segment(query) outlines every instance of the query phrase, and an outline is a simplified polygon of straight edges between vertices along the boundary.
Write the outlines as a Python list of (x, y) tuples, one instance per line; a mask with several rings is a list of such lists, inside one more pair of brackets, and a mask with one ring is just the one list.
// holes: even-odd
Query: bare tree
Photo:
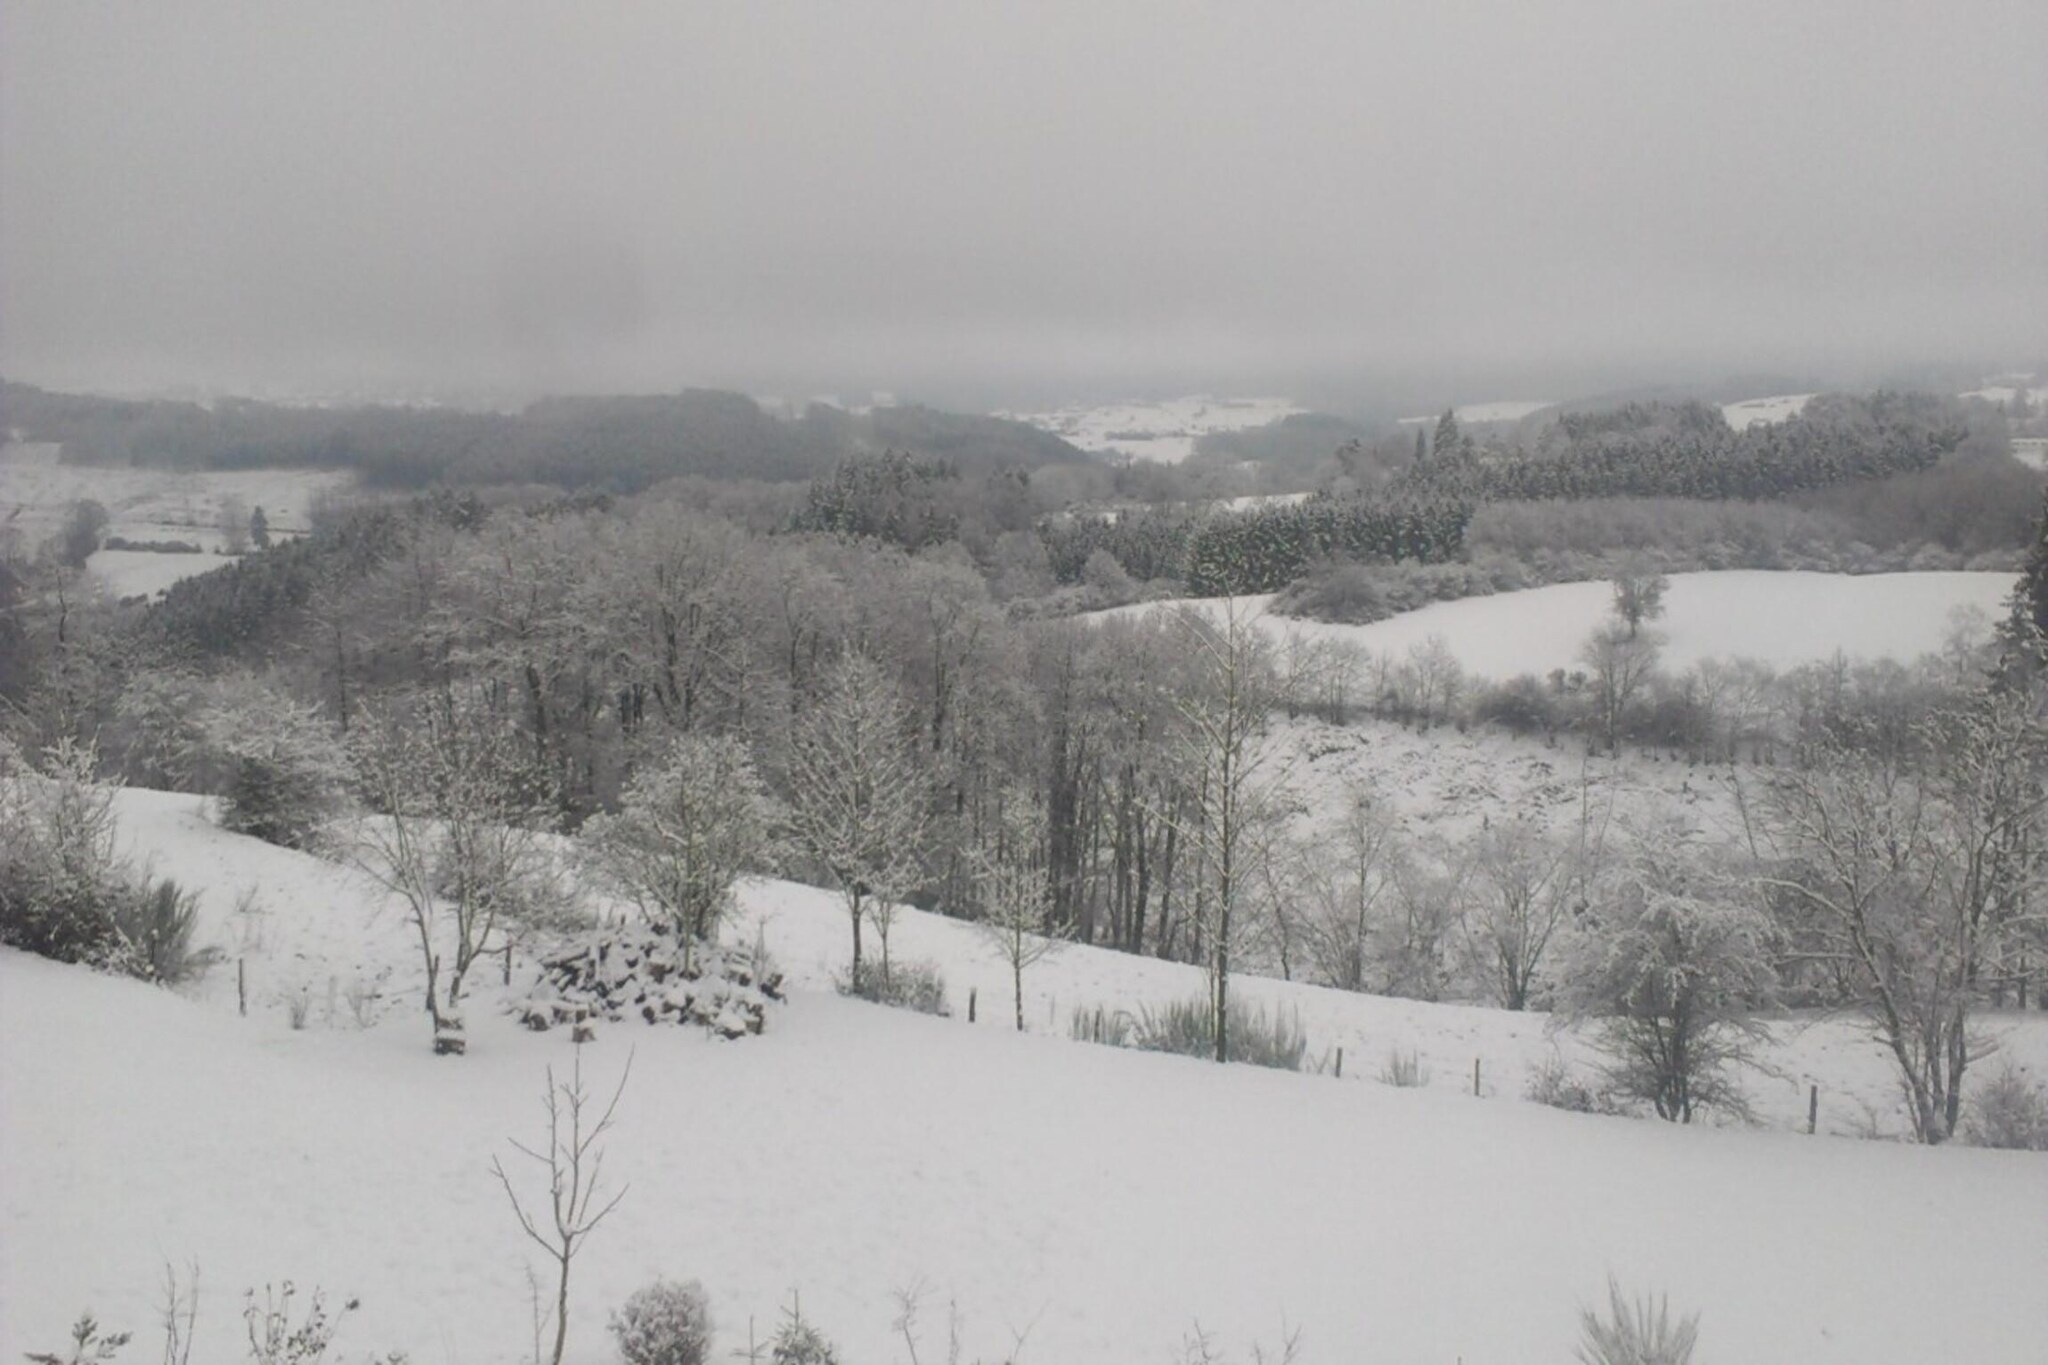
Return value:
[(1620, 625), (1600, 628), (1588, 639), (1579, 652), (1580, 661), (1586, 665), (1595, 713), (1594, 719), (1610, 753), (1616, 749), (1623, 721), (1628, 711), (1656, 668), (1661, 641), (1655, 632), (1638, 633)]
[(792, 833), (798, 845), (828, 873), (845, 898), (852, 929), (852, 979), (858, 988), (863, 968), (862, 923), (872, 917), (883, 943), (883, 981), (889, 976), (888, 933), (898, 899), (915, 885), (919, 872), (918, 851), (926, 828), (927, 806), (924, 776), (906, 748), (904, 710), (894, 687), (877, 663), (863, 654), (850, 651), (828, 671), (821, 695), (798, 717), (792, 737), (791, 772)]
[(1415, 682), (1417, 701), (1425, 721), (1446, 721), (1455, 709), (1465, 681), (1463, 667), (1443, 637), (1433, 634), (1423, 641), (1410, 646), (1408, 651), (1409, 665)]
[(1468, 904), (1463, 920), (1468, 957), (1475, 972), (1505, 1010), (1526, 1010), (1539, 972), (1560, 927), (1567, 923), (1579, 892), (1572, 845), (1546, 836), (1524, 821), (1504, 821), (1481, 833), (1470, 848), (1470, 868), (1464, 883)]
[(1182, 611), (1176, 622), (1194, 672), (1176, 705), (1180, 726), (1175, 742), (1176, 762), (1190, 799), (1184, 808), (1161, 814), (1178, 822), (1196, 857), (1199, 913), (1216, 1022), (1215, 1056), (1219, 1062), (1229, 1060), (1228, 993), (1235, 946), (1247, 927), (1243, 914), (1253, 882), (1251, 860), (1263, 845), (1259, 830), (1273, 817), (1277, 784), (1271, 768), (1271, 750), (1262, 742), (1275, 689), (1267, 637), (1254, 616), (1232, 600), (1224, 605), (1220, 622), (1192, 610)]
[(520, 744), (487, 714), (468, 712), (437, 699), (410, 712), (391, 715), (383, 725), (357, 728), (352, 758), (373, 814), (361, 822), (353, 853), (355, 864), (402, 899), (418, 939), (438, 1052), (464, 1051), (459, 1005), (464, 978), (502, 921), (524, 913), (551, 865), (540, 836), (553, 819), (552, 788)]
[(1612, 581), (1614, 614), (1626, 631), (1628, 640), (1636, 640), (1643, 622), (1661, 617), (1664, 611), (1664, 597), (1669, 585), (1669, 579), (1645, 559), (1637, 555), (1621, 567)]
[(1460, 933), (1468, 865), (1445, 849), (1400, 850), (1388, 860), (1387, 912), (1376, 921), (1368, 950), (1388, 994), (1429, 1001), (1441, 1000), (1450, 979), (1452, 955)]
[(1317, 973), (1329, 985), (1358, 992), (1367, 989), (1376, 926), (1384, 910), (1399, 853), (1398, 834), (1390, 811), (1360, 790), (1352, 793), (1343, 822), (1334, 835), (1303, 842), (1296, 851), (1302, 865), (1301, 882), (1308, 906), (1303, 935), (1307, 953)]
[(1010, 793), (998, 824), (995, 845), (979, 854), (977, 883), (983, 916), (979, 927), (1012, 973), (1016, 1031), (1024, 1031), (1023, 980), (1024, 970), (1058, 950), (1064, 941), (1053, 921), (1053, 901), (1045, 853), (1047, 824), (1043, 809), (1024, 792)]
[(586, 1111), (595, 1108), (582, 1080), (579, 1048), (569, 1082), (557, 1083), (552, 1067), (548, 1068), (545, 1102), (549, 1131), (544, 1150), (511, 1140), (513, 1148), (547, 1172), (547, 1198), (544, 1208), (529, 1209), (499, 1158), (492, 1158), (491, 1169), (504, 1191), (524, 1234), (553, 1260), (557, 1269), (553, 1348), (549, 1365), (561, 1365), (566, 1339), (572, 1262), (586, 1239), (621, 1202), (628, 1190), (624, 1186), (603, 1199), (601, 1140), (610, 1129), (631, 1069), (630, 1055), (611, 1098), (593, 1122), (587, 1122)]

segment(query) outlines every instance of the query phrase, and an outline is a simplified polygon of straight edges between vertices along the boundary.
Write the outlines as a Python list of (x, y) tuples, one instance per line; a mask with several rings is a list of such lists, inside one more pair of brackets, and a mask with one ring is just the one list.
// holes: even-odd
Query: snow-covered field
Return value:
[(273, 534), (302, 534), (307, 527), (307, 509), (320, 490), (347, 488), (354, 476), (335, 470), (255, 470), (184, 472), (158, 469), (60, 464), (54, 444), (0, 445), (0, 526), (11, 526), (32, 543), (56, 531), (74, 502), (86, 498), (100, 502), (111, 514), (106, 534), (141, 541), (182, 541), (199, 544), (207, 553), (199, 555), (160, 555), (147, 552), (101, 551), (88, 563), (90, 571), (114, 597), (153, 593), (182, 578), (220, 567), (224, 560), (212, 553), (223, 544), (220, 523), (223, 504), (236, 499), (245, 511), (261, 506)]
[[(1555, 405), (1555, 400), (1499, 400), (1455, 406), (1453, 410), (1456, 421), (1465, 425), (1517, 422), (1530, 415)], [(1439, 419), (1440, 413), (1399, 419), (1403, 425), (1433, 424)]]
[(1779, 423), (1799, 414), (1815, 395), (1807, 393), (1750, 399), (1723, 405), (1722, 414), (1729, 425), (1739, 431), (1753, 426)]
[[(1346, 1047), (1343, 1080), (1118, 1051), (1064, 1038), (1070, 1009), (1180, 999), (1200, 988), (1195, 968), (1071, 947), (1026, 977), (1029, 1035), (1010, 1031), (1007, 978), (968, 926), (904, 911), (894, 952), (945, 966), (956, 1017), (931, 1019), (838, 999), (824, 985), (846, 954), (842, 913), (823, 892), (758, 881), (742, 897), (795, 986), (764, 1037), (722, 1045), (690, 1031), (610, 1024), (581, 1054), (587, 1080), (606, 1087), (633, 1061), (604, 1172), (629, 1192), (577, 1261), (570, 1360), (611, 1360), (604, 1314), (655, 1275), (702, 1279), (721, 1324), (720, 1355), (772, 1322), (793, 1289), (851, 1362), (907, 1362), (891, 1292), (924, 1286), (927, 1360), (941, 1355), (946, 1302), (959, 1304), (968, 1359), (1000, 1360), (1023, 1333), (1023, 1362), (1169, 1362), (1197, 1318), (1236, 1359), (1298, 1325), (1308, 1362), (1567, 1360), (1577, 1307), (1600, 1296), (1609, 1272), (1703, 1314), (1703, 1361), (2038, 1362), (2048, 1319), (2039, 1213), (2048, 1205), (2048, 1157), (1807, 1137), (1787, 1130), (1806, 1074), (1824, 1084), (1823, 1133), (1859, 1128), (1862, 1100), (1889, 1096), (1871, 1045), (1840, 1020), (1780, 1029), (1779, 1079), (1752, 1083), (1771, 1126), (1756, 1132), (1568, 1115), (1519, 1100), (1525, 1066), (1549, 1053), (1541, 1016), (1384, 1000), (1245, 978), (1246, 993), (1299, 1010), (1314, 1051)], [(528, 1034), (492, 1007), (500, 988), (486, 975), (470, 1008), (472, 1055), (432, 1057), (404, 926), (333, 865), (218, 831), (193, 798), (127, 791), (117, 804), (127, 838), (163, 872), (205, 888), (205, 936), (247, 960), (252, 1011), (238, 1019), (232, 966), (183, 997), (0, 951), (0, 1355), (55, 1347), (81, 1307), (153, 1348), (153, 1303), (165, 1263), (201, 1266), (198, 1360), (241, 1354), (240, 1293), (284, 1278), (362, 1302), (340, 1330), (343, 1359), (401, 1347), (421, 1362), (505, 1362), (527, 1358), (527, 1254), (488, 1162), (540, 1133), (543, 1069), (573, 1061), (563, 1033)], [(1419, 1048), (1432, 1082), (1400, 1090), (1374, 1081), (1388, 1048)], [(2048, 1067), (2048, 1026), (2004, 1020), (2010, 1057)], [(351, 980), (383, 980), (386, 996), (368, 1028), (344, 1004)], [(228, 907), (249, 886), (266, 912), (241, 923)], [(284, 1000), (310, 991), (307, 1029), (293, 1031)], [(1482, 1098), (1468, 1094), (1472, 1058), (1481, 1059)]]
[[(1786, 571), (1723, 571), (1672, 575), (1663, 614), (1652, 626), (1666, 638), (1663, 660), (1678, 670), (1705, 659), (1749, 658), (1781, 668), (1832, 657), (1908, 660), (1941, 648), (1958, 623), (1958, 611), (1981, 613), (1981, 619), (1965, 617), (1981, 630), (1998, 617), (2015, 580), (2011, 574), (1955, 572), (1849, 575)], [(1237, 604), (1277, 636), (1341, 641), (1376, 652), (1401, 654), (1438, 636), (1471, 674), (1493, 678), (1579, 667), (1576, 654), (1589, 635), (1611, 618), (1612, 590), (1606, 582), (1581, 582), (1434, 604), (1365, 626), (1338, 625), (1282, 617), (1269, 612), (1270, 596), (1240, 597)], [(1179, 604), (1147, 604), (1113, 609), (1119, 613), (1148, 612)], [(1200, 599), (1193, 604), (1219, 614), (1225, 599)]]
[(1306, 410), (1281, 398), (1225, 398), (1197, 395), (1160, 402), (1142, 402), (1062, 408), (1035, 412), (1003, 411), (992, 415), (1024, 422), (1059, 436), (1085, 451), (1112, 452), (1136, 459), (1173, 464), (1187, 460), (1200, 436), (1265, 426)]
[(1959, 395), (1965, 398), (1980, 398), (2003, 407), (2010, 405), (2018, 393), (2025, 392), (2030, 407), (2039, 413), (2048, 403), (2048, 387), (2032, 385), (2029, 381), (2031, 377), (2008, 376), (2005, 383), (1992, 383)]

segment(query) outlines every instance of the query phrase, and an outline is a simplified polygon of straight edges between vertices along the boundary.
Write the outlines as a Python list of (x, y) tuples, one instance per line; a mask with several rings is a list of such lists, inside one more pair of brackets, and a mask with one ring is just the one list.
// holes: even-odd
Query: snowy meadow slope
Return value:
[[(1977, 613), (1980, 627), (1996, 619), (2014, 582), (2012, 574), (1940, 572), (1851, 575), (1795, 571), (1743, 570), (1671, 574), (1662, 618), (1653, 623), (1664, 639), (1663, 664), (1677, 670), (1706, 659), (1748, 658), (1781, 668), (1834, 657), (1906, 660), (1940, 650), (1957, 623), (1956, 612)], [(1367, 625), (1341, 625), (1283, 617), (1266, 610), (1271, 596), (1237, 598), (1240, 608), (1277, 637), (1346, 642), (1371, 651), (1396, 654), (1440, 636), (1469, 674), (1492, 678), (1578, 667), (1579, 646), (1611, 616), (1613, 593), (1607, 582), (1578, 582), (1436, 603)], [(1195, 599), (1199, 609), (1220, 613), (1225, 599)], [(1112, 609), (1129, 615), (1159, 610), (1159, 603)]]
[[(741, 934), (758, 924), (794, 987), (763, 1037), (725, 1045), (692, 1031), (609, 1024), (581, 1058), (598, 1086), (633, 1068), (605, 1167), (630, 1193), (579, 1261), (570, 1360), (611, 1359), (603, 1315), (656, 1274), (702, 1279), (731, 1347), (796, 1291), (853, 1362), (906, 1360), (891, 1292), (923, 1283), (928, 1325), (959, 1303), (969, 1352), (993, 1360), (1024, 1333), (1024, 1362), (1166, 1362), (1197, 1318), (1237, 1357), (1299, 1325), (1308, 1362), (1566, 1360), (1577, 1306), (1598, 1296), (1609, 1271), (1703, 1311), (1703, 1359), (1725, 1361), (2036, 1361), (2048, 1324), (2039, 1210), (2048, 1205), (2048, 1158), (1805, 1137), (1789, 1131), (1797, 1078), (1753, 1084), (1770, 1128), (1708, 1129), (1557, 1113), (1520, 1100), (1520, 1066), (1549, 1052), (1541, 1016), (1364, 997), (1245, 977), (1244, 992), (1299, 1012), (1315, 1053), (1347, 1046), (1346, 1077), (1265, 1072), (1069, 1042), (1065, 1019), (1075, 1007), (1134, 1007), (1193, 994), (1197, 968), (1071, 947), (1027, 976), (1028, 1035), (1010, 1032), (1005, 971), (967, 925), (905, 910), (893, 937), (897, 957), (937, 960), (948, 975), (954, 1018), (918, 1017), (836, 997), (826, 983), (845, 956), (844, 916), (830, 896), (783, 882), (747, 884)], [(339, 1339), (348, 1358), (402, 1346), (417, 1361), (512, 1361), (527, 1355), (525, 1251), (487, 1164), (535, 1134), (544, 1069), (573, 1062), (564, 1033), (526, 1033), (494, 1007), (501, 988), (478, 981), (467, 1058), (432, 1057), (403, 924), (340, 867), (218, 831), (192, 797), (125, 791), (117, 804), (127, 838), (158, 870), (204, 888), (204, 934), (248, 963), (250, 1017), (236, 1017), (234, 969), (217, 970), (188, 997), (0, 952), (0, 1353), (53, 1347), (86, 1305), (111, 1327), (146, 1328), (164, 1261), (202, 1267), (199, 1359), (238, 1353), (240, 1291), (285, 1277), (363, 1299)], [(1882, 1099), (1883, 1067), (1844, 1023), (1787, 1028), (1774, 1061)], [(1373, 1079), (1386, 1048), (1421, 1051), (1433, 1083), (1399, 1090)], [(2034, 1021), (2007, 1029), (2014, 1058), (2048, 1066), (2048, 1034)], [(359, 1028), (345, 990), (356, 979), (383, 983), (373, 1023)], [(306, 1029), (290, 1027), (291, 996), (311, 991)], [(1466, 1094), (1475, 1055), (1491, 1094)], [(231, 908), (253, 886), (261, 915)]]

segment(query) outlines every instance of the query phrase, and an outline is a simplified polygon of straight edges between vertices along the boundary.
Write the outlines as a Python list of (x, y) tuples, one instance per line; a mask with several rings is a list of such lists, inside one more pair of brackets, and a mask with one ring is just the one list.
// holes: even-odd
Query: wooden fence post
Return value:
[(1343, 1061), (1344, 1053), (1343, 1049), (1340, 1045), (1336, 1050), (1335, 1077), (1341, 1079), (1343, 1072)]
[(1473, 1097), (1481, 1097), (1481, 1059), (1475, 1056), (1473, 1067)]
[(968, 1013), (968, 1022), (973, 1024), (976, 1020), (978, 991), (974, 988), (970, 988), (970, 995)]
[(237, 958), (237, 967), (238, 1014), (245, 1018), (247, 1011), (245, 958)]
[(1809, 1091), (1809, 1105), (1807, 1135), (1815, 1135), (1817, 1126), (1817, 1115), (1818, 1089), (1817, 1084), (1810, 1084)]

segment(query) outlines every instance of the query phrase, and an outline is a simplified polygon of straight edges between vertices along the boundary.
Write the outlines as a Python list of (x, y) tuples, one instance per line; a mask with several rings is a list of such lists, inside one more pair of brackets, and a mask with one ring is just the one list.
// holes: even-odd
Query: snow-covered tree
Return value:
[(317, 710), (256, 679), (240, 679), (212, 688), (198, 718), (206, 755), (220, 775), (218, 817), (223, 827), (287, 847), (304, 849), (340, 807), (351, 775), (347, 753), (326, 718)]
[(418, 939), (437, 1050), (463, 1050), (459, 1006), (464, 978), (502, 921), (527, 912), (553, 865), (540, 838), (555, 816), (552, 788), (523, 745), (491, 716), (435, 699), (385, 717), (383, 724), (358, 726), (351, 753), (364, 797), (375, 813), (362, 821), (354, 855), (358, 866), (401, 898)]
[(927, 821), (926, 783), (906, 744), (904, 708), (893, 683), (872, 658), (853, 650), (835, 662), (825, 676), (820, 694), (797, 718), (790, 741), (791, 833), (796, 844), (828, 875), (844, 897), (852, 929), (852, 979), (858, 987), (863, 969), (863, 923), (872, 919), (882, 942), (884, 981), (889, 973), (888, 938), (897, 901), (915, 886), (920, 874), (919, 852)]
[(642, 766), (627, 783), (617, 815), (597, 815), (583, 826), (584, 859), (601, 883), (632, 901), (649, 920), (673, 930), (685, 945), (712, 939), (731, 906), (735, 880), (744, 872), (762, 867), (769, 853), (775, 815), (772, 800), (756, 772), (744, 742), (735, 737), (687, 734), (676, 737), (656, 759)]
[(1774, 928), (1752, 901), (1753, 889), (1689, 845), (1680, 832), (1668, 829), (1637, 837), (1596, 891), (1593, 903), (1570, 935), (1558, 987), (1560, 1017), (1597, 1024), (1596, 1041), (1608, 1059), (1606, 1078), (1616, 1094), (1648, 1102), (1666, 1121), (1689, 1122), (1700, 1109), (1747, 1112), (1731, 1070), (1750, 1061), (1762, 1034), (1753, 1012), (1772, 997)]
[(993, 846), (982, 851), (977, 859), (976, 887), (982, 914), (980, 929), (1012, 974), (1016, 1030), (1024, 1030), (1023, 979), (1025, 970), (1056, 951), (1063, 943), (1053, 920), (1053, 900), (1045, 853), (1047, 821), (1043, 809), (1025, 792), (1012, 792), (1007, 796)]
[(229, 494), (222, 498), (218, 511), (217, 524), (222, 536), (223, 546), (229, 554), (242, 554), (249, 548), (251, 528), (251, 513), (247, 504), (239, 495)]
[(1964, 1075), (1987, 1047), (1972, 1027), (1972, 1013), (1981, 994), (1995, 986), (2042, 926), (2044, 811), (2048, 811), (2048, 732), (2027, 693), (1993, 691), (1925, 722), (1925, 770), (1914, 771), (1836, 746), (1823, 753), (1821, 763), (1783, 779), (1773, 801), (1776, 830), (1790, 863), (1765, 875), (1797, 919), (1804, 956), (1831, 968), (1893, 1059), (1917, 1138), (1935, 1144), (1952, 1136), (1962, 1115)]

